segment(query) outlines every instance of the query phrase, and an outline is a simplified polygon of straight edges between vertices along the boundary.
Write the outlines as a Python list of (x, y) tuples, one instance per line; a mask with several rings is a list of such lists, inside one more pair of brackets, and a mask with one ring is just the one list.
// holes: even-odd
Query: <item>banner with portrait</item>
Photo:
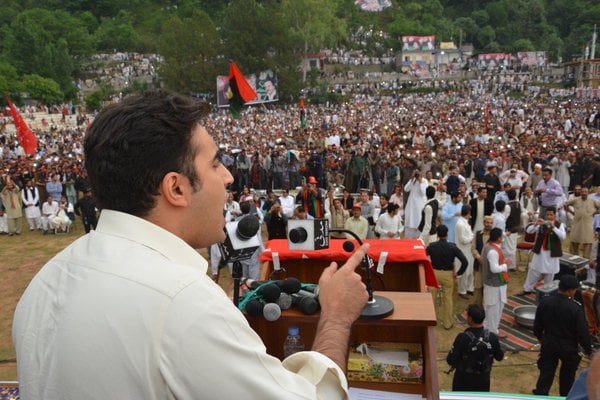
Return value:
[(530, 67), (535, 66), (541, 67), (546, 65), (546, 51), (534, 51), (532, 52), (517, 52), (517, 58), (518, 62), (521, 67), (526, 66)]
[(392, 4), (391, 0), (355, 0), (355, 5), (359, 6), (362, 11), (378, 12), (382, 11), (386, 8), (390, 7)]
[(429, 36), (403, 36), (402, 39), (403, 46), (402, 49), (403, 52), (420, 51), (435, 51), (435, 35)]
[(401, 69), (403, 73), (406, 73), (413, 77), (418, 78), (431, 78), (430, 69), (430, 65), (424, 61), (416, 61), (414, 62), (406, 61), (401, 63)]
[(489, 53), (485, 54), (478, 54), (478, 62), (479, 68), (484, 69), (492, 69), (500, 67), (506, 68), (511, 65), (512, 55), (509, 53)]
[[(273, 70), (268, 69), (260, 72), (258, 75), (254, 74), (246, 75), (245, 77), (250, 86), (254, 89), (257, 94), (257, 98), (247, 103), (247, 105), (265, 103), (278, 101), (277, 76)], [(220, 75), (216, 77), (217, 93), (217, 107), (228, 107), (229, 80), (227, 75)]]

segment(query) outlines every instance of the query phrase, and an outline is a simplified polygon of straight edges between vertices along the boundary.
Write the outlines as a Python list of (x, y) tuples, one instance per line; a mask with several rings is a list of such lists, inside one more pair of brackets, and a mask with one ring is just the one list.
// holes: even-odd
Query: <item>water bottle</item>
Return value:
[(304, 344), (300, 336), (298, 326), (290, 326), (288, 329), (288, 335), (284, 343), (283, 352), (284, 350), (284, 358), (286, 358), (292, 354), (303, 351), (305, 350)]

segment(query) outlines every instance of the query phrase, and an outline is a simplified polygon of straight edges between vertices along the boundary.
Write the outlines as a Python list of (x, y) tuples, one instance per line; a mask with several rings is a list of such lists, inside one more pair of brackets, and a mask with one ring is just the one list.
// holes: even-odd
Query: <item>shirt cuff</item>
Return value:
[(337, 364), (321, 353), (310, 351), (306, 351), (293, 354), (285, 359), (282, 364), (285, 368), (305, 378), (316, 387), (317, 394), (317, 398), (322, 399), (348, 399), (348, 383), (345, 374)]

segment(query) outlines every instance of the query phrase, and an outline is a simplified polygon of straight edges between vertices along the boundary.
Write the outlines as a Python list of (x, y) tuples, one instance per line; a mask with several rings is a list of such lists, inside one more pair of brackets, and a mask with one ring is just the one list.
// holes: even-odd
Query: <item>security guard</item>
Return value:
[[(447, 242), (448, 233), (448, 229), (446, 225), (438, 225), (436, 232), (439, 240), (430, 244), (427, 248), (426, 251), (430, 258), (438, 282), (442, 289), (442, 303), (441, 318), (443, 327), (447, 330), (453, 328), (453, 297), (456, 277), (461, 275), (465, 272), (468, 265), (468, 261), (460, 249), (453, 243)], [(454, 262), (457, 257), (461, 261), (461, 266), (457, 273), (454, 269)], [(438, 289), (430, 288), (433, 298), (437, 300)]]
[(559, 378), (559, 386), (560, 396), (566, 396), (571, 388), (581, 358), (578, 348), (578, 342), (586, 354), (590, 355), (592, 350), (590, 337), (588, 331), (588, 326), (582, 305), (573, 299), (579, 285), (577, 278), (572, 275), (563, 275), (560, 279), (558, 295), (544, 298), (537, 309), (534, 324), (534, 333), (542, 345), (537, 365), (540, 371), (536, 387), (532, 392), (537, 395), (548, 395), (559, 360), (561, 361), (561, 366)]
[[(469, 391), (490, 392), (490, 378), (493, 359), (500, 361), (504, 358), (504, 352), (501, 348), (497, 335), (484, 329), (483, 324), (485, 317), (485, 310), (481, 304), (470, 304), (467, 309), (467, 322), (469, 327), (463, 332), (459, 333), (455, 340), (446, 360), (455, 370), (452, 385), (452, 391)], [(481, 354), (479, 348), (483, 345), (486, 350)]]

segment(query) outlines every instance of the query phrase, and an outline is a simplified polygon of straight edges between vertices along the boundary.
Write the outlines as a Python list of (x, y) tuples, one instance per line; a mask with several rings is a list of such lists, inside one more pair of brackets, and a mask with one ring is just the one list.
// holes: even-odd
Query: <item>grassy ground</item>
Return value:
[[(81, 222), (77, 219), (69, 234), (49, 235), (42, 235), (38, 232), (24, 231), (22, 235), (10, 237), (4, 235), (0, 236), (0, 274), (2, 278), (3, 294), (0, 298), (0, 368), (0, 380), (17, 380), (15, 354), (11, 337), (12, 318), (16, 304), (31, 279), (44, 263), (74, 240), (83, 234)], [(538, 371), (535, 363), (538, 353), (534, 351), (507, 354), (505, 360), (499, 363), (495, 363), (492, 372), (492, 390), (500, 392), (531, 393), (538, 375)], [(448, 368), (445, 358), (457, 334), (467, 327), (456, 324), (452, 330), (447, 331), (439, 326), (436, 329), (440, 390), (451, 390), (452, 374), (445, 373)], [(525, 261), (519, 265), (521, 271), (510, 274), (509, 295), (521, 290), (525, 275)], [(223, 276), (220, 283), (226, 291), (231, 291), (232, 287), (231, 277), (226, 269), (222, 269)], [(468, 305), (468, 301), (455, 296), (455, 313), (461, 313)], [(558, 395), (557, 378), (550, 394)], [(588, 361), (584, 359), (580, 365), (580, 369), (587, 367)]]

